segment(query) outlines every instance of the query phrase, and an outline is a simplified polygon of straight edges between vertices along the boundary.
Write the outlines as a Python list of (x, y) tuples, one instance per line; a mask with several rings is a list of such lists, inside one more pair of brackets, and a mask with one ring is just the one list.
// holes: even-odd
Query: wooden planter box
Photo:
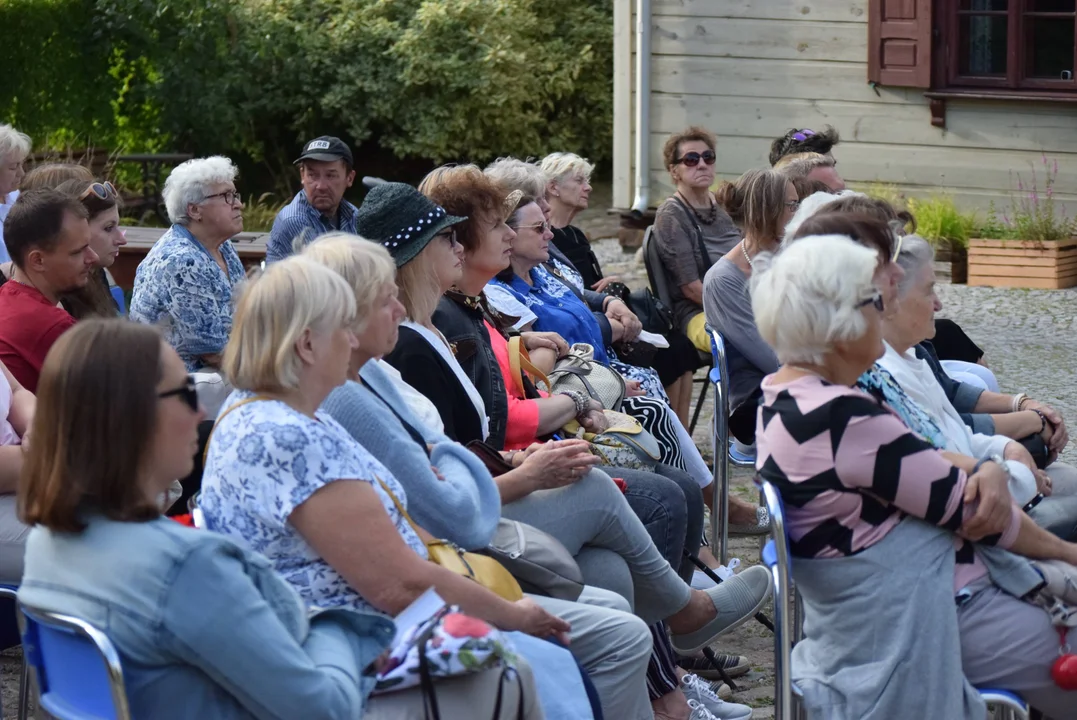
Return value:
[(1036, 242), (1032, 241), (978, 239), (970, 240), (968, 254), (968, 284), (978, 286), (1031, 288), (1036, 289), (1059, 289), (1077, 286), (1077, 237), (1069, 240)]
[(936, 250), (935, 261), (935, 269), (940, 279), (948, 279), (951, 284), (966, 284), (968, 280), (968, 250), (958, 247), (941, 247)]

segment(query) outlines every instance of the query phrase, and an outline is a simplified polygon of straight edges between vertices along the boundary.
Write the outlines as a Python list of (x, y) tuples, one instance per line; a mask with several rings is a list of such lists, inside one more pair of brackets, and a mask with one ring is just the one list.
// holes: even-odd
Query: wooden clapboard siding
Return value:
[[(1026, 176), (1043, 153), (1059, 161), (1058, 197), (1072, 202), (1077, 195), (1077, 104), (952, 100), (947, 103), (947, 129), (932, 127), (928, 101), (919, 90), (868, 86), (867, 80), (867, 0), (652, 0), (651, 118), (650, 167), (652, 205), (673, 191), (661, 162), (661, 147), (668, 134), (691, 124), (704, 124), (719, 134), (719, 175), (729, 178), (765, 164), (770, 142), (789, 128), (834, 125), (844, 138), (836, 152), (841, 172), (851, 184), (879, 181), (895, 184), (912, 197), (946, 191), (964, 206), (984, 208), (993, 201), (1000, 209), (1008, 207), (1016, 172)], [(633, 106), (630, 61), (619, 85), (615, 79), (615, 117), (624, 112), (619, 126), (631, 130)], [(633, 158), (616, 162), (614, 197), (631, 196)], [(621, 9), (619, 27), (632, 34), (633, 10)], [(623, 157), (626, 143), (614, 143)]]

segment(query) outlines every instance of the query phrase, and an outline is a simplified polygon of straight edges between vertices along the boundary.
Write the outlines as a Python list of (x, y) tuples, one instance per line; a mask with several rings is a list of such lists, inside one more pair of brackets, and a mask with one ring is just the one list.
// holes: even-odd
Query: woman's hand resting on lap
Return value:
[(571, 630), (571, 625), (566, 621), (551, 614), (529, 598), (526, 597), (513, 603), (514, 611), (510, 620), (502, 629), (520, 631), (540, 638), (544, 638), (552, 636), (567, 646), (569, 642), (568, 634)]
[(981, 466), (980, 470), (968, 478), (964, 496), (964, 504), (978, 503), (973, 517), (966, 521), (962, 527), (962, 534), (967, 538), (974, 541), (979, 540), (986, 536), (1004, 532), (1008, 528), (1012, 515), (1012, 497), (1009, 490), (1007, 473), (997, 463), (989, 462)]
[(600, 459), (590, 453), (588, 443), (582, 440), (573, 439), (532, 445), (524, 453), (525, 457), (521, 466), (532, 472), (537, 489), (554, 489), (575, 483), (593, 467), (599, 463)]

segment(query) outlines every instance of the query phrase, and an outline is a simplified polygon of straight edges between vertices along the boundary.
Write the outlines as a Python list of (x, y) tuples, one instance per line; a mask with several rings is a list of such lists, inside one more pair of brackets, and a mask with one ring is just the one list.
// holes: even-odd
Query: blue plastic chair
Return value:
[(116, 286), (112, 286), (110, 289), (110, 293), (118, 307), (121, 315), (126, 315), (125, 298), (123, 288)]
[(35, 670), (40, 694), (39, 705), (57, 720), (130, 720), (122, 670), (118, 653), (106, 635), (88, 623), (77, 618), (43, 610), (20, 603), (23, 621), (23, 646), (26, 663)]
[[(774, 587), (775, 621), (775, 720), (802, 720), (805, 716), (804, 709), (798, 700), (803, 694), (791, 679), (791, 648), (803, 637), (803, 624), (802, 605), (792, 578), (791, 559), (784, 515), (784, 504), (776, 488), (768, 482), (758, 478), (764, 500), (771, 519), (772, 538), (766, 543), (762, 553), (763, 562), (771, 571)], [(991, 710), (995, 711), (994, 720), (1029, 720), (1029, 707), (1019, 695), (1005, 690), (978, 688), (979, 692)]]

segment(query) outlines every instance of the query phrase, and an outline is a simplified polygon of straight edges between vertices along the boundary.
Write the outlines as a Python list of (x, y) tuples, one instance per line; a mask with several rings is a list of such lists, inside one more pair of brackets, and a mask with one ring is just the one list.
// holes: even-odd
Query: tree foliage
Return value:
[(323, 132), (341, 134), (357, 144), (370, 139), (401, 157), (487, 159), (501, 154), (533, 155), (557, 149), (575, 150), (600, 161), (609, 155), (612, 107), (612, 0), (552, 3), (527, 0), (6, 0), (0, 4), (0, 48), (4, 48), (5, 81), (0, 88), (0, 116), (35, 136), (56, 143), (80, 141), (128, 149), (239, 153), (283, 171), (302, 139)]

